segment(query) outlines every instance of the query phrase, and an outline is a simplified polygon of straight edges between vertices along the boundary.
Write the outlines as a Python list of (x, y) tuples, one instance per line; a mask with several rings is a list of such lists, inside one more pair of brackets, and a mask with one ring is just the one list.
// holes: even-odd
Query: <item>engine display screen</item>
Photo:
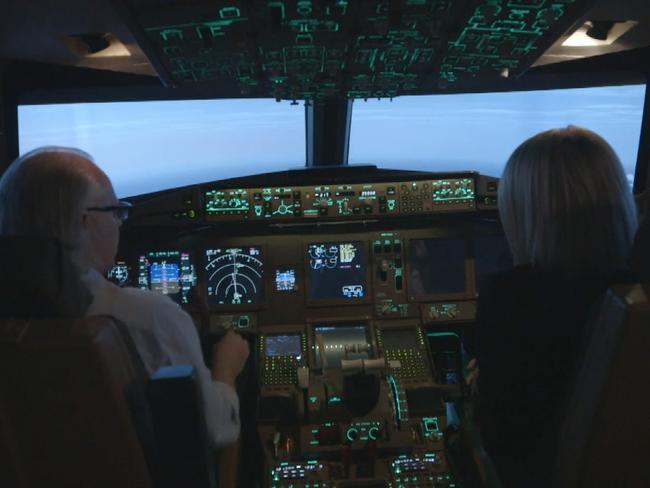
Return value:
[(309, 244), (307, 249), (309, 261), (308, 266), (308, 294), (310, 299), (317, 300), (348, 299), (358, 299), (366, 297), (366, 269), (364, 243), (360, 241), (328, 243), (315, 243)]
[(341, 368), (341, 359), (366, 359), (370, 357), (370, 352), (371, 348), (368, 338), (367, 326), (365, 324), (353, 325), (315, 325), (313, 331), (316, 338), (315, 359), (315, 367), (322, 367), (320, 356), (320, 343), (319, 338), (321, 338), (325, 356), (327, 361), (327, 367), (332, 368)]
[(187, 304), (189, 292), (196, 286), (196, 272), (189, 253), (181, 251), (160, 251), (156, 252), (149, 252), (138, 257), (138, 286), (142, 289), (149, 289), (169, 296), (181, 304)]
[(418, 342), (418, 338), (415, 329), (383, 329), (381, 332), (382, 343), (384, 348), (389, 350), (392, 349), (418, 349), (420, 345)]
[(283, 356), (300, 356), (302, 352), (301, 347), (301, 336), (297, 334), (291, 335), (270, 335), (265, 337), (264, 348), (266, 357)]
[(207, 285), (207, 296), (210, 303), (222, 305), (254, 305), (262, 303), (265, 295), (263, 255), (262, 248), (258, 246), (238, 247), (210, 249), (205, 251), (206, 262), (205, 266)]
[(459, 293), (466, 292), (465, 251), (465, 241), (461, 239), (415, 239), (410, 241), (409, 268), (409, 294), (413, 297), (429, 295)]
[(279, 292), (292, 292), (297, 290), (296, 279), (296, 270), (292, 268), (287, 268), (283, 269), (276, 269), (275, 274), (275, 290)]

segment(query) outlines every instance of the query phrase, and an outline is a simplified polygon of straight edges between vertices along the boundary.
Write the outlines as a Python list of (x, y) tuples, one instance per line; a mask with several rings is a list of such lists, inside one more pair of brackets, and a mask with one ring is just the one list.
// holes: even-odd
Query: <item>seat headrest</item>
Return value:
[(82, 317), (92, 300), (92, 296), (81, 280), (81, 272), (72, 262), (68, 251), (56, 239), (37, 236), (0, 236), (0, 317), (69, 318)]

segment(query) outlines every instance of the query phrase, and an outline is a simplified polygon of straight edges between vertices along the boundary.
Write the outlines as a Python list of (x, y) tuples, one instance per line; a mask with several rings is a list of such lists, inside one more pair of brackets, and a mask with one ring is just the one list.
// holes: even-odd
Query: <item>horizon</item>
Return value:
[[(19, 154), (44, 145), (76, 147), (90, 153), (111, 179), (120, 198), (218, 180), (304, 167), (306, 155), (304, 107), (268, 99), (223, 99), (28, 105), (18, 106)], [(495, 93), (405, 96), (390, 100), (355, 101), (352, 108), (349, 153), (349, 164), (372, 164), (379, 168), (434, 172), (475, 171), (485, 175), (499, 177), (510, 153), (524, 140), (541, 131), (573, 124), (593, 130), (607, 139), (619, 156), (629, 180), (634, 179), (646, 85), (623, 86)]]

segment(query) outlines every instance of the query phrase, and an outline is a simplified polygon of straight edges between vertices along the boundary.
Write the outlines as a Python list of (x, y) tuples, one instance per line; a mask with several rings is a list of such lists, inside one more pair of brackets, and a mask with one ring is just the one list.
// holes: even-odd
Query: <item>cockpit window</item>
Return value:
[(90, 153), (113, 181), (118, 197), (125, 197), (203, 182), (300, 167), (305, 165), (305, 118), (303, 105), (294, 106), (287, 102), (278, 103), (269, 99), (224, 99), (220, 100), (199, 100), (23, 105), (18, 107), (19, 150), (21, 154), (43, 145), (69, 146), (79, 148)]
[(509, 155), (524, 140), (541, 131), (571, 124), (591, 129), (604, 137), (613, 147), (621, 159), (629, 180), (633, 182), (638, 149), (646, 85), (626, 85), (605, 87), (518, 92), (414, 96), (399, 97), (392, 101), (382, 100), (355, 101), (352, 112), (349, 157), (350, 164), (375, 164), (384, 168), (436, 171), (476, 170), (485, 175), (500, 176)]

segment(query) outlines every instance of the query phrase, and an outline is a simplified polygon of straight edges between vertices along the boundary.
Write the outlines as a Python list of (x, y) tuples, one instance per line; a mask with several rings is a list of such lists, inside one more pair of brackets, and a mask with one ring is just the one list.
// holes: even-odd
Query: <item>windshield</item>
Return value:
[(633, 181), (638, 150), (645, 91), (645, 84), (607, 87), (518, 92), (418, 96), (407, 96), (389, 100), (355, 101), (352, 112), (349, 160), (350, 164), (374, 164), (383, 168), (435, 171), (475, 170), (486, 175), (499, 177), (510, 154), (521, 142), (539, 132), (572, 124), (590, 129), (602, 135), (613, 147), (619, 156), (629, 180)]
[(283, 170), (305, 165), (305, 124), (304, 107), (267, 99), (229, 99), (225, 100), (202, 100), (26, 105), (18, 107), (19, 147), (20, 155), (42, 145), (54, 145), (75, 147), (89, 152), (112, 180), (118, 197), (130, 196), (209, 181), (260, 173)]

